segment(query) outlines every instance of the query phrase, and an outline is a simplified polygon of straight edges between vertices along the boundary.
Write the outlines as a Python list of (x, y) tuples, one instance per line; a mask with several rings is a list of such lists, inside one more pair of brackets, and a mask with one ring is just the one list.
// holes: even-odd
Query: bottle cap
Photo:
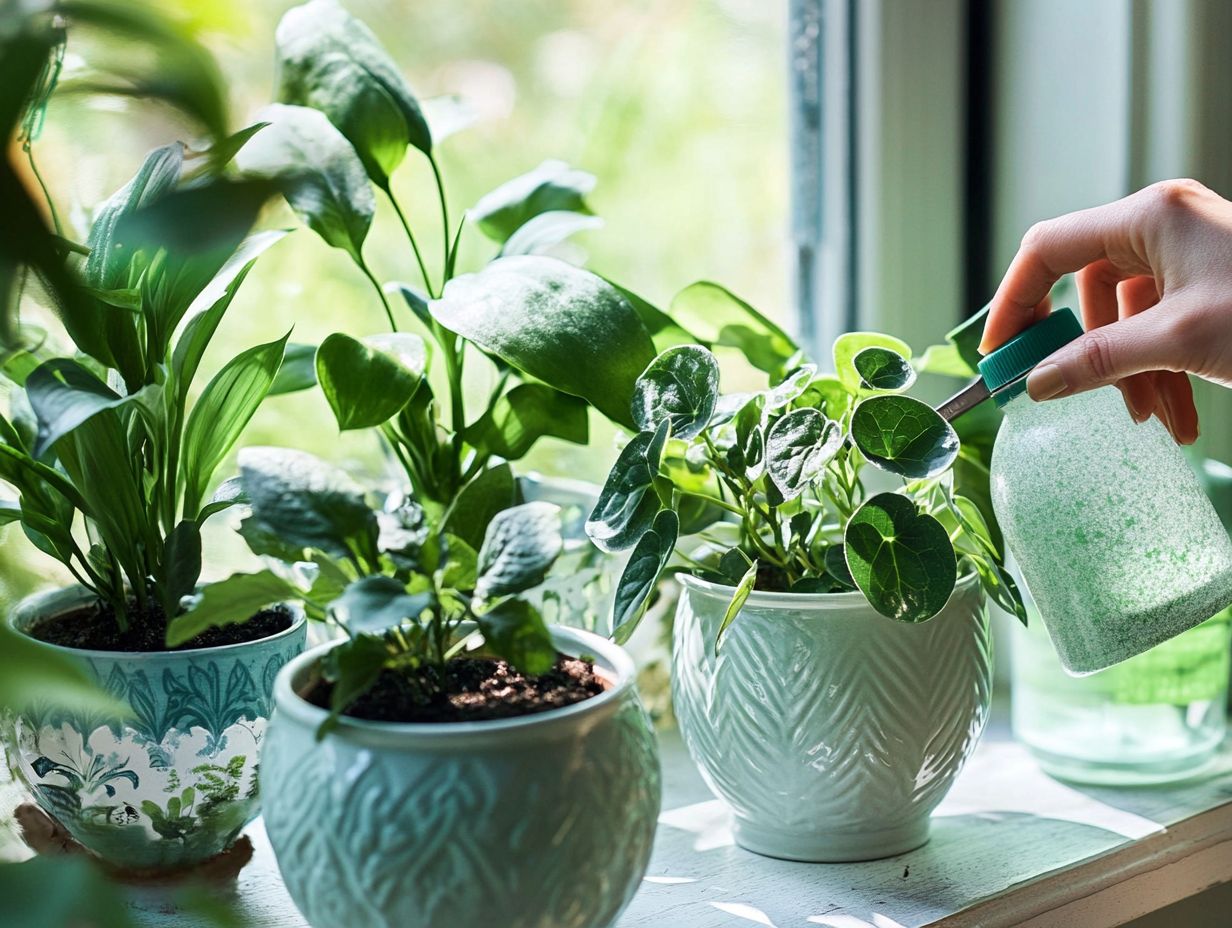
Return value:
[(1027, 373), (1040, 362), (1060, 348), (1083, 335), (1083, 328), (1071, 310), (1066, 307), (1054, 311), (981, 359), (978, 364), (979, 371), (988, 389), (994, 391)]

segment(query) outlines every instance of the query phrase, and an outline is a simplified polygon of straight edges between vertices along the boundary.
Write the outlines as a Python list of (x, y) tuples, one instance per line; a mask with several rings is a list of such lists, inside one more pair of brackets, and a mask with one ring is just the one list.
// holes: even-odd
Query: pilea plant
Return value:
[[(992, 599), (1025, 621), (1021, 597), (1003, 566), (1001, 551), (979, 505), (955, 489), (952, 469), (961, 454), (957, 433), (929, 405), (903, 394), (916, 380), (909, 347), (891, 336), (859, 332), (842, 335), (833, 346), (834, 374), (819, 374), (815, 365), (788, 360), (768, 389), (752, 393), (720, 394), (718, 362), (708, 349), (693, 345), (674, 346), (660, 353), (637, 380), (631, 413), (639, 428), (614, 464), (586, 530), (603, 551), (634, 549), (616, 592), (613, 624), (618, 641), (631, 635), (658, 580), (675, 554), (694, 575), (735, 588), (719, 632), (720, 639), (753, 589), (805, 593), (861, 591), (876, 612), (904, 622), (924, 622), (944, 608), (961, 570), (975, 570)], [(872, 490), (868, 464), (898, 489)], [(682, 550), (681, 535), (697, 535), (696, 550)], [(934, 365), (949, 356), (933, 351)]]
[(169, 631), (172, 641), (185, 640), (211, 626), (230, 623), (276, 602), (302, 600), (309, 616), (342, 628), (348, 640), (328, 652), (321, 670), (332, 684), (330, 724), (375, 682), (383, 670), (400, 671), (420, 702), (430, 702), (444, 682), (443, 665), (465, 648), (468, 636), (460, 633), (465, 622), (481, 631), (487, 650), (529, 674), (541, 674), (553, 666), (557, 654), (540, 613), (520, 595), (540, 583), (562, 550), (559, 509), (546, 502), (524, 503), (493, 512), (461, 511), (451, 525), (480, 531), (481, 542), (473, 547), (462, 535), (434, 530), (418, 502), (395, 493), (374, 506), (368, 494), (346, 474), (303, 452), (270, 448), (248, 448), (240, 451), (241, 482), (251, 510), (240, 530), (255, 553), (282, 560), (282, 568), (238, 575), (204, 588), (191, 611), (174, 620)]

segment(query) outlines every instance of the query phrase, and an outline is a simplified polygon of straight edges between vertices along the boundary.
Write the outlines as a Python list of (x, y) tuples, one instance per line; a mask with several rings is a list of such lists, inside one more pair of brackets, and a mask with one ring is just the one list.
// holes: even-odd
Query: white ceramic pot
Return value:
[(673, 662), (673, 702), (687, 747), (711, 788), (732, 809), (736, 839), (745, 848), (768, 856), (807, 861), (851, 861), (893, 856), (927, 842), (930, 812), (941, 802), (979, 738), (988, 716), (991, 686), (991, 641), (981, 588), (973, 575), (961, 579), (944, 610), (930, 621), (914, 626), (877, 615), (860, 593), (826, 594), (752, 593), (729, 629), (716, 658), (713, 643), (733, 589), (680, 575), (683, 590), (676, 616)]
[(604, 693), (568, 707), (511, 719), (449, 724), (392, 724), (345, 718), (320, 742), (314, 735), (327, 714), (296, 694), (309, 684), (327, 644), (308, 652), (285, 667), (275, 682), (276, 709), (262, 757), (261, 776), (266, 827), (290, 895), (313, 928), (460, 928), (490, 924), (510, 928), (603, 928), (615, 921), (638, 887), (648, 862), (660, 804), (660, 771), (656, 743), (634, 688), (633, 664), (621, 648), (588, 632), (556, 626), (551, 630), (558, 649), (569, 655), (589, 654), (610, 685)]

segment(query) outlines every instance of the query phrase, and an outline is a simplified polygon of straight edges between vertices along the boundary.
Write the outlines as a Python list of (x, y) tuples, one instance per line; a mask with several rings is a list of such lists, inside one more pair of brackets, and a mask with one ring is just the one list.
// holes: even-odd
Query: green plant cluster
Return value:
[[(479, 629), (490, 651), (535, 674), (555, 657), (544, 620), (527, 598), (563, 549), (556, 507), (524, 501), (512, 467), (543, 437), (586, 444), (591, 409), (636, 432), (622, 450), (586, 530), (600, 550), (633, 550), (617, 591), (614, 634), (630, 635), (664, 571), (681, 567), (736, 587), (728, 620), (753, 588), (817, 592), (860, 589), (878, 611), (905, 621), (924, 621), (943, 607), (962, 568), (976, 571), (997, 601), (1020, 608), (986, 513), (987, 468), (927, 405), (903, 394), (915, 377), (907, 346), (889, 337), (854, 332), (835, 343), (835, 375), (820, 375), (785, 331), (716, 283), (694, 283), (662, 311), (626, 288), (543, 253), (598, 221), (585, 201), (595, 178), (554, 160), (501, 186), (452, 219), (437, 147), (467, 119), (457, 102), (422, 104), (371, 31), (333, 0), (312, 0), (287, 12), (277, 30), (278, 97), (252, 125), (230, 136), (209, 60), (188, 53), (160, 88), (211, 132), (206, 145), (161, 147), (94, 216), (85, 244), (46, 227), (15, 173), (28, 214), (25, 251), (7, 238), (3, 261), (36, 271), (77, 351), (69, 358), (7, 311), (3, 371), (17, 388), (17, 415), (0, 422), (0, 476), (22, 494), (0, 510), (114, 608), (118, 620), (156, 605), (169, 617), (168, 645), (183, 644), (208, 627), (240, 623), (270, 604), (294, 599), (348, 636), (326, 661), (337, 716), (386, 669), (405, 670), (432, 698), (433, 671), (467, 644), (463, 629)], [(326, 244), (345, 252), (383, 305), (389, 331), (368, 335), (339, 330), (315, 346), (278, 340), (242, 352), (195, 390), (201, 358), (252, 262), (284, 232), (247, 233), (275, 190)], [(211, 493), (215, 473), (265, 395), (320, 386), (339, 429), (379, 433), (401, 472), (394, 492), (378, 492), (302, 452), (262, 447), (240, 451), (240, 474)], [(237, 504), (247, 508), (240, 534), (270, 566), (200, 588), (202, 521)], [(44, 18), (19, 75), (26, 88), (7, 128), (30, 141), (62, 60), (63, 31)], [(384, 283), (364, 254), (379, 195), (388, 201), (404, 235), (413, 281)], [(432, 179), (438, 201), (425, 212), (403, 210), (390, 181), (410, 156)], [(766, 390), (721, 395), (715, 351), (736, 354), (767, 378)], [(469, 225), (494, 243), (490, 260), (467, 273), (458, 267), (459, 243)], [(866, 465), (902, 481), (899, 490), (869, 491)], [(441, 237), (441, 266), (430, 268), (419, 242), (427, 234)], [(936, 365), (963, 362), (939, 351)], [(149, 84), (127, 74), (133, 92)]]
[[(979, 504), (956, 486), (954, 467), (962, 454), (958, 434), (930, 405), (904, 394), (917, 379), (910, 348), (897, 338), (858, 331), (841, 336), (833, 346), (834, 374), (821, 374), (794, 351), (770, 377), (768, 389), (750, 393), (720, 394), (718, 361), (701, 345), (678, 345), (661, 352), (637, 380), (631, 407), (639, 429), (616, 460), (586, 528), (594, 543), (605, 551), (633, 550), (617, 589), (613, 625), (617, 641), (630, 637), (665, 571), (678, 569), (735, 589), (718, 634), (720, 639), (753, 590), (805, 593), (861, 592), (878, 613), (903, 622), (924, 622), (942, 611), (961, 573), (974, 571), (993, 600), (1026, 621), (1022, 599), (1005, 567), (1000, 545)], [(976, 495), (987, 496), (987, 464), (969, 452)], [(954, 345), (931, 353), (932, 369), (963, 364)], [(868, 465), (900, 486), (871, 490)], [(746, 309), (750, 324), (761, 317)]]

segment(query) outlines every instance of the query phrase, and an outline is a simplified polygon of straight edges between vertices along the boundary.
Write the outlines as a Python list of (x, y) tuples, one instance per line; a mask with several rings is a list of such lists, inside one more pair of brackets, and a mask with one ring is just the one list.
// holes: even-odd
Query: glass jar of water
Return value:
[(1016, 627), (1012, 651), (1012, 720), (1015, 737), (1026, 746), (1049, 774), (1072, 781), (1097, 784), (1148, 784), (1185, 778), (1201, 771), (1213, 757), (1226, 731), (1226, 710), (1232, 641), (1232, 610), (1226, 610), (1206, 622), (1138, 656), (1103, 671), (1078, 678), (1064, 673), (1032, 602), (1028, 602), (1029, 628)]

